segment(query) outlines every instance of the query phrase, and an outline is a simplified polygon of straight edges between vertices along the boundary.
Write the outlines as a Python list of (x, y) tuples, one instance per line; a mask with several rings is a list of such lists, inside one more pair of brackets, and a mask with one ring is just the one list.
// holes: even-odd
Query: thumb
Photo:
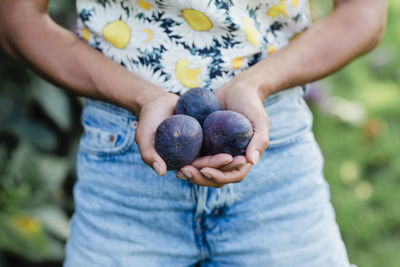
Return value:
[(269, 128), (270, 122), (269, 118), (265, 112), (263, 116), (256, 116), (254, 120), (249, 119), (253, 125), (253, 136), (246, 150), (246, 158), (251, 164), (256, 165), (260, 158), (262, 154), (268, 146), (269, 142)]
[(139, 121), (139, 123), (135, 137), (135, 140), (139, 148), (140, 154), (143, 161), (148, 165), (153, 168), (153, 169), (158, 175), (162, 176), (166, 173), (167, 169), (166, 163), (160, 156), (155, 149), (155, 145), (154, 140), (155, 132), (149, 127), (141, 126)]

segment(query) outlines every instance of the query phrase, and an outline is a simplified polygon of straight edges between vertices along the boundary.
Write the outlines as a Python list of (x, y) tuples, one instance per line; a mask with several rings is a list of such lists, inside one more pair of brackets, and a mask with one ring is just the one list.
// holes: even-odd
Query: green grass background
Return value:
[[(351, 262), (361, 267), (375, 267), (379, 266), (392, 267), (400, 267), (400, 84), (400, 1), (390, 0), (387, 27), (383, 40), (373, 52), (355, 61), (335, 74), (317, 83), (318, 87), (325, 93), (361, 104), (365, 109), (367, 118), (360, 125), (347, 123), (337, 117), (324, 110), (324, 102), (321, 107), (311, 104), (311, 108), (314, 115), (314, 132), (322, 150), (325, 160), (324, 172), (331, 189), (331, 199), (336, 212), (338, 222)], [(320, 16), (330, 9), (330, 5), (316, 1), (312, 1), (315, 15)]]

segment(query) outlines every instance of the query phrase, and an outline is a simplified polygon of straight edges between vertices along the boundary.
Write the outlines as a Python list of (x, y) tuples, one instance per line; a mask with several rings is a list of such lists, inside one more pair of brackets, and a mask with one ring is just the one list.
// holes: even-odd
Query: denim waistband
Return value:
[(137, 119), (131, 112), (126, 109), (110, 103), (98, 100), (94, 100), (87, 98), (85, 100), (85, 107), (83, 108), (86, 108), (90, 106), (105, 110), (111, 112), (115, 114), (118, 114), (122, 116), (126, 116), (135, 119)]
[[(303, 99), (304, 89), (299, 86), (273, 94), (266, 98), (263, 102), (266, 111), (270, 118), (270, 148), (278, 147), (295, 142), (300, 138), (303, 138), (310, 131), (312, 124), (312, 115)], [(85, 105), (85, 109), (91, 109), (93, 113), (97, 109), (136, 120), (137, 118), (129, 111), (113, 104), (97, 100), (86, 99)], [(99, 116), (101, 116), (103, 112), (99, 112)]]

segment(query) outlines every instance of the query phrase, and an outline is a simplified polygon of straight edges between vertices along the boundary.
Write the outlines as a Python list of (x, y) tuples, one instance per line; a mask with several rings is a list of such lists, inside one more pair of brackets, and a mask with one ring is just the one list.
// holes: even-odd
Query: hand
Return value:
[(154, 140), (155, 133), (158, 126), (163, 120), (172, 115), (178, 99), (177, 95), (160, 91), (160, 93), (144, 104), (140, 109), (138, 125), (136, 132), (135, 140), (139, 147), (140, 153), (143, 161), (154, 169), (157, 174), (162, 176), (166, 173), (167, 169), (166, 163), (160, 156), (155, 149)]
[(246, 150), (246, 157), (249, 163), (255, 166), (268, 145), (269, 141), (269, 129), (270, 121), (263, 105), (263, 98), (258, 86), (257, 78), (261, 79), (259, 74), (255, 77), (251, 75), (251, 68), (242, 72), (229, 82), (218, 89), (215, 94), (218, 98), (221, 104), (222, 109), (235, 111), (243, 115), (250, 120), (253, 126), (254, 134)]
[(189, 165), (182, 167), (177, 173), (177, 178), (202, 186), (216, 187), (219, 188), (229, 183), (240, 182), (248, 173), (251, 167), (245, 156), (239, 156), (233, 157), (228, 154), (217, 154), (217, 155), (201, 157), (196, 159)]
[(256, 86), (251, 86), (257, 84), (247, 79), (249, 77), (245, 71), (240, 74), (219, 89), (216, 94), (221, 104), (222, 109), (235, 111), (242, 114), (249, 119), (253, 126), (254, 131), (254, 135), (247, 148), (245, 156), (241, 156), (233, 157), (227, 154), (221, 154), (203, 157), (197, 159), (191, 164), (183, 167), (177, 173), (177, 177), (202, 186), (208, 186), (220, 188), (229, 183), (236, 183), (242, 181), (248, 173), (253, 165), (257, 163), (261, 155), (268, 146), (269, 134), (269, 118), (266, 113), (262, 102), (262, 98)]

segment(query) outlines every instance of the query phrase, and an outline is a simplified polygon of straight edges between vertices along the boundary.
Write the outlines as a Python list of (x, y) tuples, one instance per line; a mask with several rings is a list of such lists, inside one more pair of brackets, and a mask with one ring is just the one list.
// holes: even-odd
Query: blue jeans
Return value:
[(350, 266), (329, 199), (329, 188), (322, 175), (323, 159), (311, 131), (312, 116), (302, 98), (302, 87), (272, 95), (263, 102), (271, 120), (270, 145), (242, 183), (230, 184), (218, 189), (198, 186), (175, 178), (176, 171), (168, 171), (164, 177), (159, 176), (141, 160), (138, 147), (134, 140), (137, 119), (124, 109), (103, 102), (87, 100), (82, 116), (85, 132), (81, 140), (78, 155), (78, 180), (74, 186), (75, 212), (71, 224), (71, 235), (67, 245), (64, 267), (107, 266), (178, 266), (210, 266), (343, 267)]

